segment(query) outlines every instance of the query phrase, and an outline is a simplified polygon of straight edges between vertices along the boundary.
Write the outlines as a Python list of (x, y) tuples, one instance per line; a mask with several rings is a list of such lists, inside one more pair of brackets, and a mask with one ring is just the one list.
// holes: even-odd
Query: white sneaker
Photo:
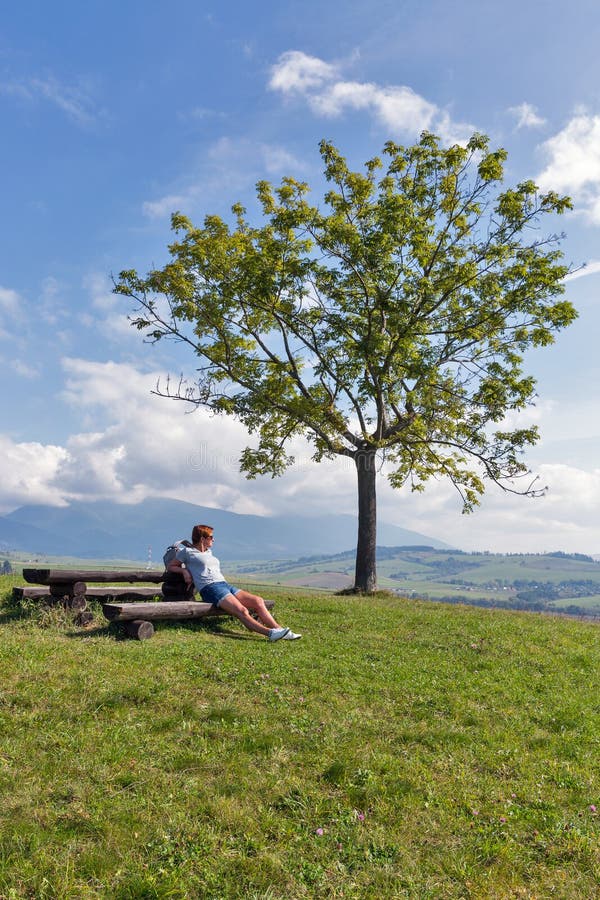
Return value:
[(278, 628), (271, 628), (268, 638), (269, 641), (277, 641), (285, 637), (289, 633), (290, 629), (286, 627), (282, 627)]
[(289, 630), (288, 629), (288, 633), (283, 636), (283, 639), (290, 640), (296, 640), (301, 638), (303, 636), (300, 634), (294, 633), (293, 631)]

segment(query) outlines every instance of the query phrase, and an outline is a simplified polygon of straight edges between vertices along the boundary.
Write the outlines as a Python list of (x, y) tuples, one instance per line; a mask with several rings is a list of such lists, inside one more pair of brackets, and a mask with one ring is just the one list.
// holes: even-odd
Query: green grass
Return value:
[(18, 614), (9, 607), (6, 589), (17, 581), (4, 578), (5, 610), (0, 619), (0, 898), (19, 898), (220, 898), (592, 898), (598, 896), (600, 880), (600, 708), (600, 625), (561, 618), (404, 600), (384, 595), (366, 599), (271, 587), (263, 594), (276, 600), (277, 618), (304, 634), (302, 642), (270, 644), (229, 621), (159, 626), (150, 642), (125, 641), (99, 617), (90, 629), (77, 629), (58, 612)]

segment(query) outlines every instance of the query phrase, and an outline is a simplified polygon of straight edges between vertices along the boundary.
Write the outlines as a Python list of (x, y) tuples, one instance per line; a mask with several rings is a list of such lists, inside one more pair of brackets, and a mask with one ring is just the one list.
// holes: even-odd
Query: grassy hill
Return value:
[[(586, 555), (557, 553), (541, 554), (509, 554), (473, 553), (413, 547), (396, 548), (380, 547), (378, 551), (378, 581), (381, 588), (393, 590), (404, 596), (535, 610), (561, 611), (600, 616), (600, 563)], [(252, 566), (245, 562), (232, 567), (247, 577), (292, 586), (306, 586), (335, 590), (343, 589), (353, 582), (355, 556), (353, 550), (333, 556), (312, 557), (299, 560), (267, 562)]]
[(0, 788), (0, 898), (91, 898), (287, 898), (593, 898), (600, 882), (600, 699), (600, 625), (577, 620), (406, 600), (387, 595), (361, 599), (280, 587), (263, 590), (276, 601), (277, 618), (304, 634), (302, 642), (272, 644), (242, 631), (238, 623), (163, 625), (149, 642), (125, 641), (99, 617), (90, 629), (77, 629), (55, 612), (11, 609), (7, 591), (17, 579), (1, 580), (4, 609), (0, 619)]

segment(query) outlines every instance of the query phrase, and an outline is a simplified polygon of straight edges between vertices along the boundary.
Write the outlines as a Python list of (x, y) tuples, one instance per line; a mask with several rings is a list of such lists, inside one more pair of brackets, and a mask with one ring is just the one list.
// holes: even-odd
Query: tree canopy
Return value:
[(176, 239), (170, 246), (170, 262), (142, 277), (132, 270), (122, 272), (114, 290), (137, 301), (133, 324), (155, 342), (167, 337), (186, 342), (201, 362), (197, 378), (162, 392), (239, 418), (258, 441), (244, 451), (239, 464), (248, 477), (281, 474), (292, 462), (288, 440), (301, 433), (313, 443), (315, 461), (340, 455), (352, 458), (357, 466), (359, 508), (356, 589), (375, 588), (375, 483), (378, 460), (384, 460), (391, 485), (421, 490), (430, 478), (447, 477), (459, 491), (465, 512), (475, 507), (488, 481), (523, 494), (538, 493), (530, 478), (522, 487), (517, 479), (529, 472), (522, 453), (539, 438), (534, 426), (510, 427), (506, 415), (524, 409), (535, 400), (536, 380), (523, 369), (525, 350), (552, 344), (556, 332), (573, 321), (577, 312), (562, 296), (568, 268), (563, 264), (559, 236), (540, 234), (541, 217), (571, 209), (570, 200), (554, 192), (540, 193), (532, 180), (503, 187), (505, 150), (490, 150), (487, 137), (475, 133), (466, 146), (443, 147), (435, 136), (425, 132), (418, 143), (407, 148), (388, 141), (381, 157), (368, 160), (362, 172), (352, 171), (339, 151), (328, 141), (319, 145), (329, 189), (321, 206), (310, 204), (308, 184), (286, 177), (277, 188), (262, 180), (256, 187), (264, 221), (254, 226), (242, 205), (232, 206), (232, 223), (210, 214), (198, 228), (180, 213), (171, 217)]

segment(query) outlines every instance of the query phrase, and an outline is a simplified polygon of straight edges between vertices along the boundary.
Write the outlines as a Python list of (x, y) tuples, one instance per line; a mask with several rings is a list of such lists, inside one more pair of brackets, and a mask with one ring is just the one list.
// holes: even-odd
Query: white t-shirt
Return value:
[(176, 558), (185, 564), (191, 575), (197, 592), (211, 583), (226, 581), (221, 571), (219, 560), (213, 555), (210, 549), (202, 552), (194, 548), (183, 547), (177, 551)]

